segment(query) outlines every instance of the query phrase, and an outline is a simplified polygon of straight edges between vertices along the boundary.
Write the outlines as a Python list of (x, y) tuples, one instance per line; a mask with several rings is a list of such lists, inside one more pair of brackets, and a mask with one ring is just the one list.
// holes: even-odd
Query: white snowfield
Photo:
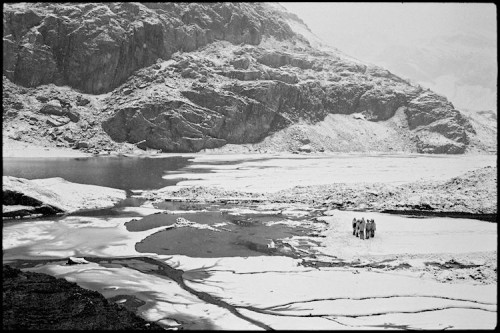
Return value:
[[(135, 243), (166, 227), (161, 227), (139, 232), (128, 232), (124, 224), (133, 217), (86, 217), (70, 216), (54, 221), (4, 223), (3, 236), (4, 264), (13, 259), (54, 257), (62, 260), (28, 269), (75, 281), (80, 285), (103, 293), (107, 298), (118, 297), (121, 303), (129, 296), (143, 302), (136, 312), (147, 319), (157, 321), (167, 328), (175, 328), (187, 323), (194, 329), (251, 330), (270, 329), (449, 329), (494, 329), (497, 324), (497, 296), (496, 271), (489, 278), (478, 281), (466, 276), (475, 274), (475, 269), (432, 270), (425, 262), (444, 263), (452, 259), (463, 264), (490, 265), (496, 269), (497, 224), (465, 219), (432, 218), (420, 219), (383, 214), (331, 211), (322, 219), (328, 223), (322, 237), (310, 238), (319, 241), (317, 260), (328, 263), (350, 262), (344, 266), (315, 268), (300, 265), (301, 259), (277, 256), (210, 258), (193, 258), (181, 255), (170, 256), (136, 252)], [(351, 222), (353, 217), (375, 218), (377, 228), (375, 239), (361, 240), (352, 235)], [(156, 273), (158, 263), (164, 263), (183, 272), (182, 276), (186, 287), (182, 287), (175, 279)], [(95, 257), (108, 258), (105, 262), (69, 266), (65, 263), (70, 255), (88, 259)], [(121, 209), (138, 218), (159, 211), (149, 208)], [(384, 268), (354, 265), (385, 262), (389, 265)], [(157, 260), (154, 264), (129, 257), (148, 257)], [(218, 299), (218, 304), (199, 296), (200, 292)], [(402, 264), (410, 268), (397, 268)]]
[(86, 153), (81, 151), (63, 147), (49, 147), (39, 146), (34, 143), (28, 143), (17, 141), (3, 137), (2, 151), (3, 157), (31, 157), (35, 158), (46, 157), (85, 157), (92, 156), (92, 154)]
[[(319, 218), (329, 223), (329, 227), (325, 234), (323, 253), (343, 258), (356, 259), (361, 259), (365, 256), (372, 255), (393, 255), (416, 254), (449, 253), (456, 254), (474, 252), (496, 251), (497, 245), (497, 224), (477, 220), (454, 218), (404, 218), (398, 215), (369, 212), (355, 212), (332, 210), (325, 213), (331, 215)], [(351, 221), (355, 218), (374, 218), (376, 225), (375, 238), (362, 240), (352, 235), (353, 231)]]
[(107, 187), (69, 182), (62, 178), (58, 177), (31, 180), (8, 176), (3, 176), (3, 190), (21, 191), (26, 195), (38, 200), (44, 203), (61, 209), (66, 212), (73, 212), (81, 210), (87, 210), (113, 207), (118, 202), (126, 198), (126, 191)]
[[(410, 154), (401, 155), (393, 154), (351, 154), (334, 153), (317, 155), (273, 154), (266, 155), (258, 154), (224, 155), (214, 154), (182, 155), (192, 158), (192, 163), (184, 168), (164, 176), (165, 179), (182, 179), (175, 187), (169, 186), (169, 190), (186, 186), (211, 186), (218, 187), (228, 190), (234, 190), (250, 192), (274, 192), (299, 185), (304, 186), (340, 183), (381, 182), (397, 184), (421, 180), (446, 180), (472, 170), (483, 167), (496, 165), (496, 155), (459, 155), (455, 156)], [(201, 172), (208, 169), (212, 172)], [(220, 163), (226, 161), (232, 163)]]

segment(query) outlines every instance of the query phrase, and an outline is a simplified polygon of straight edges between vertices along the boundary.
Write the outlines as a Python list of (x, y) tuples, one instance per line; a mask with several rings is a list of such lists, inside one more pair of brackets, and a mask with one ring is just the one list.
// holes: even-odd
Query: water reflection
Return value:
[(31, 179), (61, 177), (70, 182), (103, 186), (127, 190), (143, 189), (144, 190), (161, 188), (170, 185), (175, 185), (178, 180), (174, 179), (163, 179), (162, 177), (166, 172), (181, 169), (189, 163), (187, 157), (174, 156), (163, 158), (108, 157), (70, 158), (3, 158), (3, 175)]

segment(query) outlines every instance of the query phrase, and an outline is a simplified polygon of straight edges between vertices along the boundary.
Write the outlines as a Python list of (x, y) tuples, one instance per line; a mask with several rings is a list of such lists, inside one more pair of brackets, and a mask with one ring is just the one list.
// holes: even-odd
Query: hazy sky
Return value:
[(457, 32), (480, 34), (496, 40), (496, 8), (495, 3), (358, 3), (310, 2), (306, 3), (294, 2), (281, 2), (289, 11), (297, 14), (320, 39), (348, 54), (360, 58), (371, 49), (394, 43), (399, 44), (411, 43), (420, 38), (428, 38), (439, 35)]

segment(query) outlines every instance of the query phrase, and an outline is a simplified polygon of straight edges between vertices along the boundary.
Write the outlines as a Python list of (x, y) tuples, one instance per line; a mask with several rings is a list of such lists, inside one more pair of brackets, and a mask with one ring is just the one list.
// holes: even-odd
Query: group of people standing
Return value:
[(362, 239), (374, 238), (376, 227), (376, 225), (374, 219), (367, 219), (366, 222), (363, 216), (361, 219), (359, 219), (353, 218), (352, 224), (353, 228), (353, 235)]

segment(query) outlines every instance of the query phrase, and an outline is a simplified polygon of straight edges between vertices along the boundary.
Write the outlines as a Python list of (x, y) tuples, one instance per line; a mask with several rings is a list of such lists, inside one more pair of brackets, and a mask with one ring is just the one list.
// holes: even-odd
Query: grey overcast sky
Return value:
[(394, 43), (399, 44), (411, 43), (421, 38), (431, 38), (435, 36), (453, 33), (467, 33), (480, 34), (496, 41), (496, 7), (494, 3), (371, 3), (299, 2), (279, 2), (291, 12), (297, 14), (317, 36), (328, 44), (356, 57), (360, 57), (371, 48)]

